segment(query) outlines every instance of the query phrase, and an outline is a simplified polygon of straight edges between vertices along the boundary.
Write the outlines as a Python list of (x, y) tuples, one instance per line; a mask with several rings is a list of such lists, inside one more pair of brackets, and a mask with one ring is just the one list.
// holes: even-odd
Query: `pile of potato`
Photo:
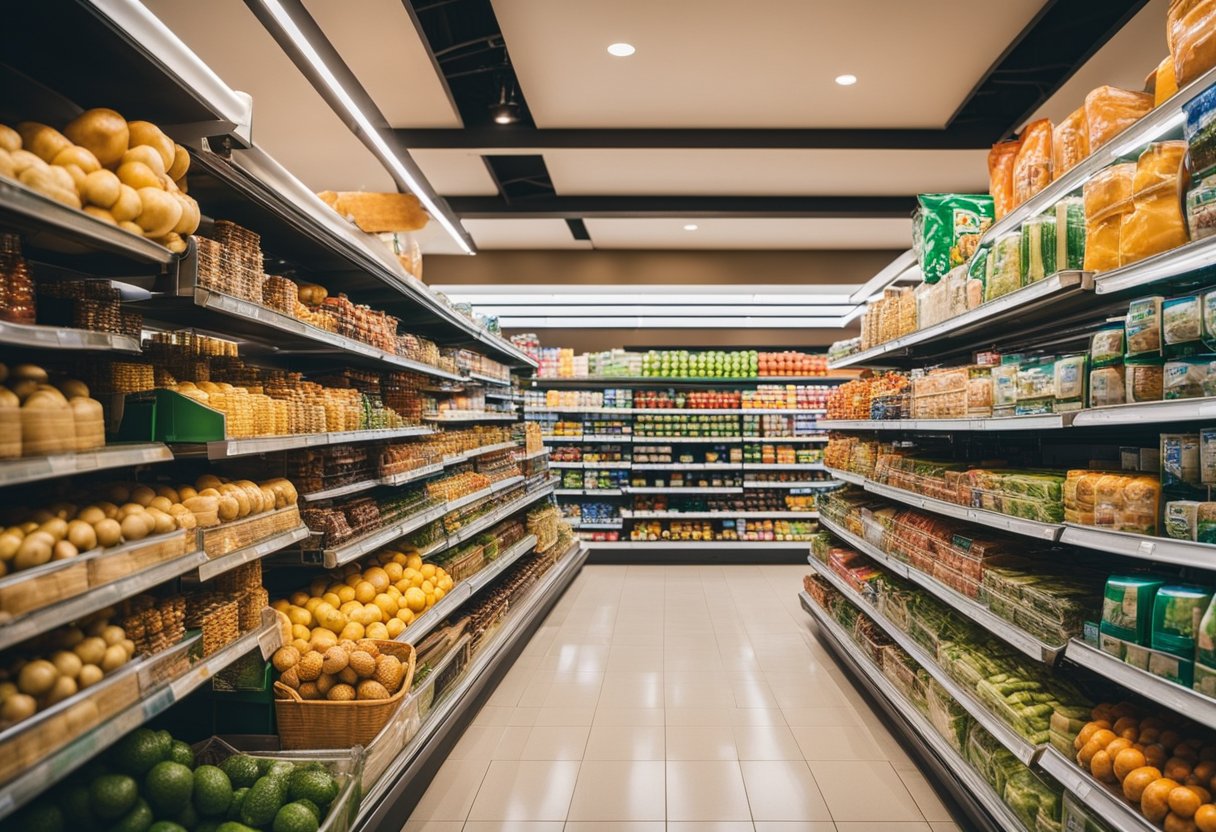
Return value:
[(292, 644), (282, 647), (272, 656), (272, 664), (280, 674), (279, 682), (297, 691), (304, 700), (348, 701), (388, 699), (400, 690), (404, 681), (406, 668), (397, 657), (381, 652), (373, 639), (339, 641), (334, 637), (315, 639), (307, 651), (302, 652)]
[(186, 251), (185, 238), (198, 228), (201, 216), (197, 202), (187, 194), (186, 174), (191, 160), (187, 149), (168, 138), (156, 125), (146, 121), (128, 121), (112, 109), (96, 108), (84, 112), (65, 126), (62, 132), (39, 122), (21, 122), (14, 129), (0, 124), (0, 175), (17, 181), (49, 197), (130, 232), (155, 241), (178, 253)]
[(1137, 806), (1148, 820), (1170, 832), (1216, 832), (1216, 810), (1212, 794), (1216, 787), (1216, 741), (1196, 735), (1199, 729), (1170, 716), (1140, 716), (1132, 705), (1122, 704), (1100, 704), (1093, 709), (1092, 720), (1083, 727), (1074, 742), (1077, 763), (1104, 783), (1121, 787), (1124, 798)]
[(105, 676), (117, 670), (131, 660), (136, 648), (121, 627), (111, 624), (109, 611), (102, 611), (78, 626), (68, 626), (49, 633), (30, 646), (27, 654), (10, 660), (0, 667), (0, 730), (28, 718), (39, 711), (50, 707), (101, 681)]

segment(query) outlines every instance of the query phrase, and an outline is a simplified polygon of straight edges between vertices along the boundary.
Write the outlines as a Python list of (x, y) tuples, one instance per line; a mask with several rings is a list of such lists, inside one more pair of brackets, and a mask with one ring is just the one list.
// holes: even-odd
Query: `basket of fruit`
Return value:
[(298, 649), (289, 645), (276, 652), (271, 661), (281, 675), (274, 685), (276, 719), (282, 747), (286, 750), (343, 748), (370, 743), (391, 718), (410, 689), (415, 669), (415, 652), (411, 645), (389, 640), (362, 639), (357, 642), (345, 640), (323, 651), (311, 650), (302, 655)]

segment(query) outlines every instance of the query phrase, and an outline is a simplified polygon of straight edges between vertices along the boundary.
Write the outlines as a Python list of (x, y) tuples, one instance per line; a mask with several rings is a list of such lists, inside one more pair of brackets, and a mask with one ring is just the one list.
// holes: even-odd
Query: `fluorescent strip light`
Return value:
[(278, 0), (258, 0), (274, 18), (276, 22), (309, 62), (335, 97), (340, 101), (348, 116), (360, 127), (379, 158), (395, 174), (407, 183), (411, 191), (465, 253), (474, 254), (473, 250), (455, 223), (439, 207), (404, 165), (382, 136), (379, 130), (362, 111), (287, 12)]

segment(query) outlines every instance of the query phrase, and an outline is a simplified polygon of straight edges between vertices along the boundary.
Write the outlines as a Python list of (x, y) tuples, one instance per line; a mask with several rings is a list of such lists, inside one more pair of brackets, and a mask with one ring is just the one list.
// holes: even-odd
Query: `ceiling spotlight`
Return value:
[(690, 223), (683, 226), (683, 230), (688, 231), (694, 231), (698, 230), (699, 226), (695, 224)]
[(852, 74), (843, 74), (838, 76), (834, 79), (836, 84), (843, 86), (851, 86), (857, 83), (857, 77)]
[(505, 84), (500, 87), (500, 96), (498, 102), (489, 108), (492, 119), (495, 123), (502, 125), (514, 124), (520, 120), (520, 106), (515, 97), (514, 87), (509, 93)]
[(631, 44), (622, 42), (612, 44), (607, 47), (607, 51), (612, 55), (618, 57), (627, 57), (633, 55), (636, 51), (635, 47)]

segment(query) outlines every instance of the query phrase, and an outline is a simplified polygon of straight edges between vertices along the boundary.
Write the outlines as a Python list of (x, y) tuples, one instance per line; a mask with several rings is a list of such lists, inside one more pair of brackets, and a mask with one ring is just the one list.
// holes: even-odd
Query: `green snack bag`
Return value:
[(946, 194), (920, 194), (918, 198), (919, 207), (914, 222), (914, 241), (926, 283), (936, 283), (953, 268), (967, 262), (978, 249), (980, 237), (994, 220), (994, 206), (992, 197), (988, 195)]

